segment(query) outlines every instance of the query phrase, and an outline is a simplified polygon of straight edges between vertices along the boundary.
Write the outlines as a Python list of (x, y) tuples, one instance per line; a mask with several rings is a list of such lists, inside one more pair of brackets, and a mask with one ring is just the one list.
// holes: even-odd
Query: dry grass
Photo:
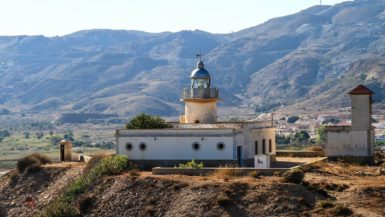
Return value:
[(222, 179), (227, 182), (228, 181), (233, 178), (238, 177), (242, 175), (239, 171), (233, 168), (220, 168), (216, 170), (211, 174), (211, 178)]
[(316, 145), (315, 146), (311, 146), (307, 148), (306, 149), (306, 150), (311, 151), (315, 151), (319, 152), (324, 151), (324, 148), (322, 146)]

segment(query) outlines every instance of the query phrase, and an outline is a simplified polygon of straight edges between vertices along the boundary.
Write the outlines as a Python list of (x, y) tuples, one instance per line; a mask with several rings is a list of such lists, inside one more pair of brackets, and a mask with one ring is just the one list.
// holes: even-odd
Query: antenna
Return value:
[(196, 57), (198, 61), (202, 61), (202, 57), (203, 57), (201, 53), (201, 52), (198, 54), (196, 54)]

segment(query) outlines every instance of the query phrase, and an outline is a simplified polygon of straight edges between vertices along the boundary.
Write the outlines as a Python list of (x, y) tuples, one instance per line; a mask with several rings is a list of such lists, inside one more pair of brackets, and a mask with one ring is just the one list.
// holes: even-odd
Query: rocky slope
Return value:
[[(385, 212), (383, 201), (385, 194), (384, 175), (376, 172), (380, 167), (368, 167), (345, 164), (336, 164), (324, 163), (307, 172), (303, 184), (282, 183), (281, 177), (230, 177), (223, 179), (219, 176), (209, 176), (153, 175), (148, 172), (129, 172), (118, 175), (104, 177), (98, 180), (91, 190), (79, 196), (74, 203), (73, 209), (79, 209), (82, 216), (335, 216), (349, 213), (353, 216), (383, 216)], [(37, 213), (45, 207), (49, 207), (49, 201), (54, 200), (66, 186), (79, 176), (79, 165), (66, 166), (52, 165), (36, 174), (5, 176), (0, 179), (0, 216), (31, 216)]]
[(212, 76), (214, 85), (221, 88), (224, 109), (241, 106), (262, 111), (288, 105), (299, 104), (304, 107), (317, 109), (344, 106), (348, 105), (347, 91), (359, 83), (364, 83), (376, 92), (375, 101), (385, 101), (384, 77), (385, 69), (385, 0), (357, 0), (330, 6), (315, 6), (295, 14), (270, 20), (262, 24), (231, 34), (213, 34), (197, 30), (176, 32), (150, 33), (135, 31), (87, 30), (60, 37), (28, 36), (4, 36), (0, 38), (0, 107), (10, 107), (12, 111), (65, 111), (115, 113), (122, 115), (129, 115), (144, 111), (149, 113), (163, 115), (177, 115), (183, 109), (179, 100), (181, 89), (189, 84), (189, 73), (195, 66), (195, 54), (200, 52), (204, 53), (206, 65)]

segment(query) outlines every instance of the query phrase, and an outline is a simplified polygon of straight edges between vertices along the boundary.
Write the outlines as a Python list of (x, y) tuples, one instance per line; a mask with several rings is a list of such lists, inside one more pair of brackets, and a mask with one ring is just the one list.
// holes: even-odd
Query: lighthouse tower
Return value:
[(216, 123), (217, 119), (217, 101), (219, 100), (218, 93), (218, 88), (210, 88), (211, 81), (210, 74), (205, 68), (202, 59), (201, 55), (197, 55), (198, 62), (197, 63), (197, 68), (192, 71), (190, 79), (191, 79), (191, 87), (183, 89), (182, 99), (181, 100), (185, 102), (185, 115), (180, 116), (180, 122), (189, 124), (194, 123), (200, 123), (209, 124)]

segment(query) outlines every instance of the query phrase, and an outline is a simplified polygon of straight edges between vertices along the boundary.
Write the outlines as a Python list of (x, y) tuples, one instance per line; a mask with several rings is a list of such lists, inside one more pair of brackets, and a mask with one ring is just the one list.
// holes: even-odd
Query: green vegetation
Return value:
[(179, 164), (178, 168), (189, 168), (198, 169), (202, 169), (204, 166), (203, 162), (199, 163), (199, 164), (194, 161), (196, 160), (191, 160), (193, 161), (188, 162), (185, 164)]
[(74, 141), (75, 139), (74, 140), (74, 135), (72, 131), (71, 130), (67, 130), (67, 131), (64, 135), (63, 137), (64, 139)]
[(303, 181), (304, 175), (305, 174), (303, 170), (298, 168), (294, 168), (296, 169), (291, 169), (287, 171), (283, 174), (283, 181), (287, 183), (292, 183), (299, 184)]
[(142, 113), (135, 117), (128, 123), (126, 125), (126, 129), (156, 129), (169, 128), (172, 126), (164, 121), (164, 120), (157, 116), (158, 117), (156, 117)]
[(325, 126), (324, 125), (320, 126), (317, 130), (316, 141), (316, 143), (321, 145), (326, 144), (326, 135)]
[(297, 116), (290, 116), (289, 118), (288, 116), (287, 123), (294, 123), (298, 121), (299, 119), (299, 117)]
[(8, 109), (4, 109), (4, 108), (0, 110), (0, 115), (7, 115), (11, 113)]
[(76, 207), (75, 202), (83, 194), (87, 192), (92, 189), (95, 184), (101, 177), (105, 176), (116, 175), (120, 174), (125, 171), (131, 169), (127, 157), (123, 156), (104, 156), (92, 169), (90, 166), (89, 171), (85, 172), (83, 176), (71, 183), (61, 195), (38, 214), (38, 216), (44, 217), (61, 216), (80, 216), (80, 210)]
[(329, 124), (336, 124), (340, 123), (340, 120), (337, 118), (331, 118), (327, 120), (324, 120), (322, 123), (323, 125), (331, 123)]
[(308, 132), (304, 131), (301, 130), (301, 131), (294, 134), (292, 142), (293, 143), (307, 144), (310, 138), (310, 136)]
[(276, 134), (276, 143), (279, 144), (290, 144), (291, 137), (290, 135), (286, 136), (281, 134)]

